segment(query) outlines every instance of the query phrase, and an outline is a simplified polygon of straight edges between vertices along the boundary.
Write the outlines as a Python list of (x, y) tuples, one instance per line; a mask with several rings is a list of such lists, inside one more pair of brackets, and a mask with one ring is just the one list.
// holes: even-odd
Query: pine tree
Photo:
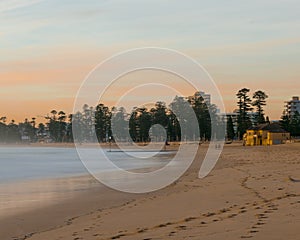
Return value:
[(236, 95), (238, 99), (238, 103), (237, 101), (238, 107), (238, 131), (238, 135), (240, 139), (242, 139), (244, 134), (248, 128), (252, 125), (251, 121), (249, 117), (249, 112), (252, 111), (253, 108), (251, 106), (251, 100), (248, 94), (250, 90), (251, 89), (246, 88), (242, 88), (244, 89), (239, 90), (237, 94)]
[(227, 138), (231, 140), (233, 140), (235, 136), (233, 121), (231, 116), (229, 116), (227, 122)]
[(266, 100), (268, 97), (268, 95), (264, 92), (260, 90), (257, 90), (253, 95), (253, 99), (252, 106), (256, 107), (256, 111), (255, 122), (254, 124), (256, 125), (258, 124), (265, 123), (264, 111), (263, 107), (266, 106)]

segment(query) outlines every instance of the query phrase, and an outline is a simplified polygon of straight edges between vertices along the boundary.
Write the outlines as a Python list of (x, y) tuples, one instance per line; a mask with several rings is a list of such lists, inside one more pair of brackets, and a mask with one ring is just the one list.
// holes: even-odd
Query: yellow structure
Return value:
[(244, 135), (243, 138), (244, 145), (248, 146), (265, 145), (269, 145), (280, 144), (284, 143), (288, 140), (290, 139), (290, 133), (281, 128), (280, 124), (274, 123), (268, 123), (264, 124), (261, 124), (254, 127), (249, 128)]

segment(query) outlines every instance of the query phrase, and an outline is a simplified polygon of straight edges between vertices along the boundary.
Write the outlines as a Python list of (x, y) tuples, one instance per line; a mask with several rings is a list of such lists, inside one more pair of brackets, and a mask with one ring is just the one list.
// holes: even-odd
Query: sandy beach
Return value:
[(300, 205), (300, 183), (292, 181), (288, 178), (300, 179), (300, 143), (295, 143), (273, 146), (244, 147), (237, 143), (225, 146), (217, 165), (207, 178), (201, 179), (197, 178), (200, 165), (207, 148), (202, 145), (191, 168), (178, 181), (162, 190), (146, 194), (128, 194), (115, 191), (104, 186), (89, 176), (79, 176), (75, 178), (51, 180), (44, 182), (42, 186), (56, 186), (55, 190), (49, 187), (49, 191), (53, 195), (47, 197), (41, 196), (38, 206), (34, 204), (27, 205), (24, 211), (19, 211), (9, 214), (1, 214), (0, 223), (0, 239), (29, 240), (53, 240), (64, 239), (68, 240), (141, 239), (197, 239), (207, 239), (211, 240), (228, 239), (279, 239), (299, 239)]

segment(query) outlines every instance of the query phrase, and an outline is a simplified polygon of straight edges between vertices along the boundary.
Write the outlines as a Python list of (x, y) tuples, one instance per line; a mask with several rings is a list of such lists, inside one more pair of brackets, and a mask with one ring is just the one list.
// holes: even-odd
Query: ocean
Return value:
[[(65, 177), (88, 174), (88, 172), (81, 161), (75, 148), (49, 147), (2, 147), (0, 149), (0, 183), (12, 182), (37, 179)], [(163, 166), (165, 163), (155, 158), (151, 159), (135, 158), (123, 152), (114, 150), (110, 153), (107, 153), (109, 157), (117, 166), (126, 170), (159, 166)], [(98, 149), (94, 148), (90, 148), (86, 150), (90, 156)], [(100, 170), (106, 171), (111, 169), (103, 169)]]

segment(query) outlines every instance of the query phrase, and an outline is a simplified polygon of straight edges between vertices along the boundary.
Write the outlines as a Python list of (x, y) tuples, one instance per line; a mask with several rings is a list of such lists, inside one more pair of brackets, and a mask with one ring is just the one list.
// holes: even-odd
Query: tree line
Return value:
[[(236, 134), (239, 139), (242, 139), (244, 134), (248, 128), (252, 126), (256, 126), (256, 125), (265, 123), (269, 121), (268, 117), (265, 117), (264, 107), (266, 106), (266, 100), (268, 96), (264, 91), (260, 90), (255, 91), (252, 95), (252, 99), (250, 96), (250, 89), (246, 88), (243, 88), (238, 91), (236, 95), (237, 99), (237, 130)], [(229, 119), (228, 124), (233, 120)], [(232, 130), (232, 126), (228, 126), (231, 128), (230, 133)]]
[(290, 132), (291, 136), (296, 137), (296, 136), (300, 136), (300, 115), (298, 111), (296, 111), (293, 115), (289, 115), (284, 112), (281, 118), (281, 122), (280, 120), (281, 125), (286, 131)]
[[(59, 111), (53, 110), (45, 117), (46, 123), (37, 123), (36, 118), (26, 119), (17, 125), (14, 120), (8, 123), (6, 117), (0, 117), (0, 143), (35, 142), (41, 141), (54, 142), (74, 142), (73, 138), (72, 125), (75, 124), (78, 133), (77, 140), (83, 142), (90, 142), (95, 140), (94, 136), (96, 136), (98, 142), (119, 141), (149, 142), (155, 136), (159, 136), (158, 130), (152, 129), (154, 125), (158, 124), (162, 126), (166, 133), (167, 141), (208, 141), (212, 138), (225, 138), (222, 129), (226, 128), (226, 139), (242, 139), (243, 135), (249, 127), (264, 123), (268, 123), (269, 119), (265, 115), (265, 107), (268, 96), (263, 90), (257, 90), (250, 96), (250, 89), (246, 88), (242, 88), (236, 93), (237, 101), (237, 109), (234, 120), (232, 115), (219, 114), (216, 106), (205, 101), (199, 91), (188, 97), (182, 97), (176, 96), (172, 102), (167, 106), (165, 102), (158, 101), (153, 106), (148, 108), (143, 106), (134, 108), (130, 114), (126, 112), (125, 108), (110, 107), (100, 103), (96, 107), (84, 105), (81, 111), (68, 115), (63, 111)], [(283, 128), (291, 133), (292, 136), (300, 136), (300, 114), (297, 112), (291, 116), (283, 114), (280, 122)], [(197, 133), (191, 126), (195, 126), (196, 123), (201, 132)], [(212, 132), (212, 123), (218, 128), (213, 134)], [(193, 115), (196, 115), (196, 122), (193, 123)], [(156, 137), (157, 142), (163, 140)]]
[[(9, 123), (6, 122), (6, 117), (0, 118), (0, 142), (11, 143), (28, 141), (29, 142), (47, 141), (54, 142), (73, 142), (72, 124), (76, 124), (77, 130), (80, 133), (77, 140), (84, 142), (89, 142), (94, 140), (93, 136), (97, 136), (98, 142), (107, 142), (111, 140), (128, 141), (131, 139), (135, 142), (147, 142), (151, 140), (150, 130), (153, 125), (159, 124), (165, 129), (167, 137), (166, 141), (197, 140), (207, 141), (211, 139), (212, 135), (211, 126), (211, 121), (216, 121), (220, 125), (225, 123), (224, 119), (220, 119), (217, 114), (217, 107), (205, 101), (198, 91), (194, 95), (187, 97), (182, 97), (176, 96), (172, 102), (167, 106), (166, 103), (159, 101), (151, 108), (143, 107), (138, 107), (134, 108), (131, 114), (126, 113), (125, 108), (110, 107), (101, 103), (94, 107), (85, 104), (81, 111), (67, 115), (66, 112), (53, 110), (45, 117), (46, 123), (40, 123), (37, 125), (35, 118), (16, 124), (14, 120)], [(192, 112), (188, 110), (190, 107), (193, 111), (200, 131), (198, 134), (191, 126), (191, 121), (193, 121)], [(159, 141), (163, 139), (155, 139)], [(174, 112), (178, 113), (175, 116)]]
[[(237, 103), (237, 129), (235, 134), (233, 127), (232, 120), (229, 116), (227, 123), (228, 130), (228, 135), (233, 136), (237, 135), (238, 139), (242, 139), (243, 135), (249, 127), (257, 125), (270, 122), (269, 118), (265, 115), (264, 107), (266, 106), (266, 100), (268, 99), (268, 95), (262, 90), (258, 90), (253, 93), (251, 99), (250, 89), (246, 88), (242, 88), (237, 92), (236, 96), (238, 100)], [(280, 124), (282, 128), (289, 132), (293, 137), (300, 136), (300, 114), (296, 111), (293, 115), (289, 115), (285, 110), (281, 117)]]

